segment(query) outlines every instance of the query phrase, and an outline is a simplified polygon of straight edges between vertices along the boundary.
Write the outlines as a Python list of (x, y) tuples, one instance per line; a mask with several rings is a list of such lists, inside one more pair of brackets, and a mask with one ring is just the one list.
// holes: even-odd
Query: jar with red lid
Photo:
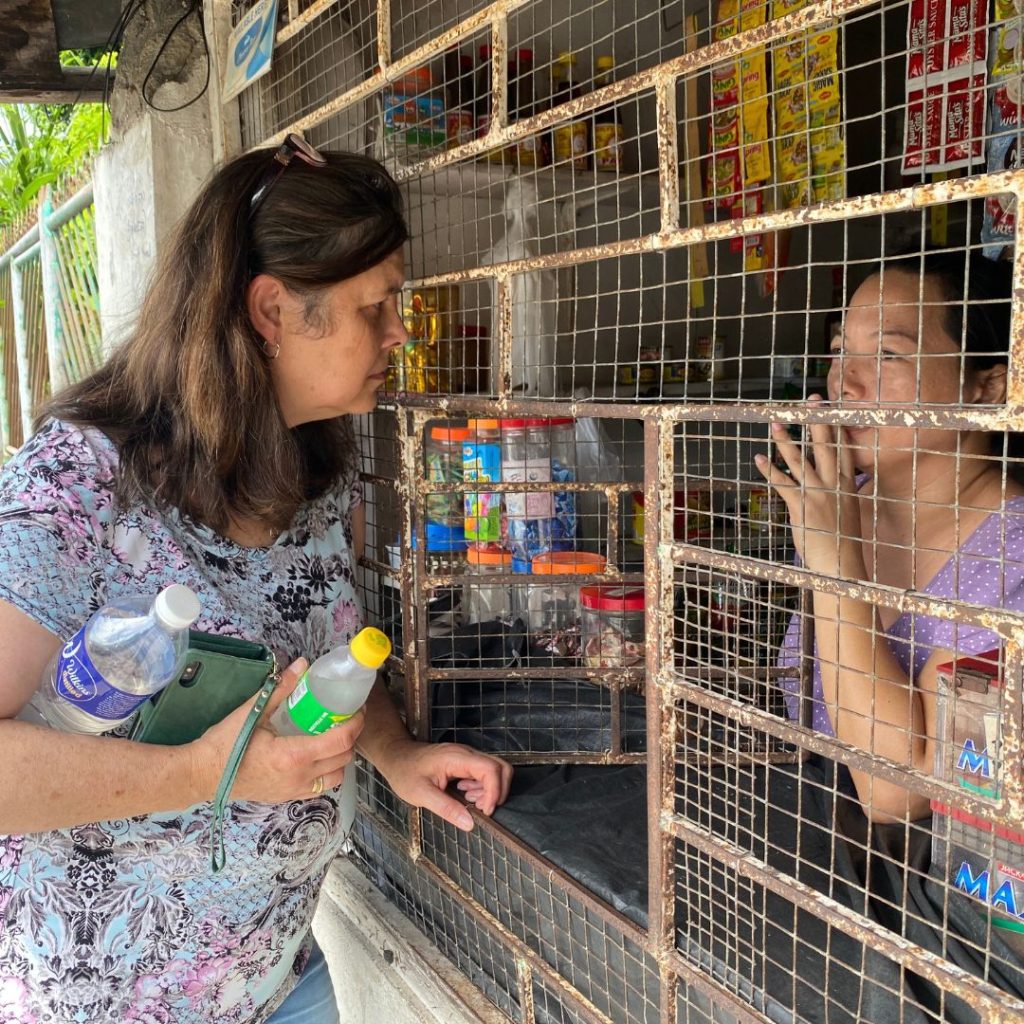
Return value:
[(610, 584), (581, 587), (580, 592), (582, 626), (583, 662), (587, 667), (602, 668), (624, 668), (643, 664), (645, 656), (644, 646), (645, 596), (643, 588), (627, 585)]

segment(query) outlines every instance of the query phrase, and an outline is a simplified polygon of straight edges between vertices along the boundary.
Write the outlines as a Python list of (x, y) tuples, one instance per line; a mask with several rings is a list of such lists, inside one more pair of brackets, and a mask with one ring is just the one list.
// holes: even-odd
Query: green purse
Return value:
[(189, 646), (183, 670), (179, 678), (142, 706), (130, 735), (132, 740), (163, 745), (181, 745), (197, 739), (208, 729), (258, 693), (257, 698), (234, 743), (213, 801), (211, 829), (211, 866), (214, 874), (222, 870), (226, 861), (223, 839), (224, 812), (240, 763), (260, 717), (279, 679), (274, 653), (264, 645), (239, 639), (189, 631)]

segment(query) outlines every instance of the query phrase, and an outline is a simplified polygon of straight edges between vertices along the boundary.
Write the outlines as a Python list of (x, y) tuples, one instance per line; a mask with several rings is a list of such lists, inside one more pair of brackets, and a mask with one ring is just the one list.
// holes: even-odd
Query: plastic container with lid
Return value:
[[(550, 440), (551, 478), (553, 482), (575, 482), (577, 478), (576, 463), (575, 420), (571, 418), (554, 418), (549, 421)], [(554, 496), (554, 516), (552, 541), (554, 551), (575, 549), (577, 534), (576, 494), (572, 491), (556, 492)]]
[[(505, 493), (505, 523), (502, 530), (503, 540), (513, 556), (513, 571), (529, 573), (532, 557), (552, 550), (552, 530), (554, 514), (554, 497), (551, 491), (531, 492), (524, 486), (522, 491)], [(501, 424), (501, 470), (503, 483), (524, 483), (551, 482), (551, 461), (549, 419), (502, 419)]]
[(613, 584), (609, 585), (586, 586), (580, 589), (580, 601), (582, 608), (582, 621), (583, 661), (586, 666), (622, 668), (639, 665), (644, 662), (644, 631), (645, 597), (643, 588)]
[[(501, 434), (500, 421), (496, 419), (475, 419), (468, 422), (468, 436), (462, 447), (462, 461), (463, 479), (468, 482), (499, 482), (501, 478)], [(501, 542), (501, 494), (496, 492), (467, 491), (464, 496), (464, 527), (466, 540), (471, 544), (495, 544)]]
[(559, 575), (597, 574), (605, 572), (607, 562), (604, 556), (589, 552), (552, 552), (536, 556), (531, 563), (532, 575), (544, 578), (530, 585), (527, 606), (527, 618), (531, 632), (556, 632), (576, 626), (580, 618), (579, 583), (558, 580)]
[[(501, 420), (502, 478), (503, 482), (571, 482), (575, 480), (575, 430), (572, 418), (535, 418), (531, 419), (505, 419)], [(513, 571), (529, 571), (529, 564), (536, 555), (555, 550), (567, 550), (575, 547), (576, 531), (575, 495), (570, 492), (531, 492), (525, 489), (519, 493), (506, 493), (505, 506), (506, 522), (502, 536), (514, 559)]]
[[(463, 446), (470, 436), (470, 431), (465, 428), (435, 426), (430, 429), (425, 448), (427, 479), (433, 483), (461, 483), (463, 479)], [(462, 528), (464, 523), (463, 494), (456, 492), (429, 494), (426, 501), (427, 521), (447, 526)]]
[(511, 556), (507, 551), (489, 546), (470, 546), (466, 552), (467, 579), (464, 588), (463, 604), (467, 611), (469, 621), (475, 622), (499, 619), (504, 621), (512, 618), (516, 609), (512, 588), (505, 584), (487, 582), (488, 576), (510, 572)]
[[(424, 526), (426, 571), (428, 575), (463, 575), (467, 570), (467, 546), (461, 526), (452, 527), (427, 521)], [(463, 622), (462, 586), (434, 587), (428, 599), (428, 634), (432, 636), (448, 634)], [(385, 579), (382, 583), (382, 619), (387, 622), (401, 614), (401, 587), (391, 585)], [(401, 547), (397, 541), (386, 548), (389, 562), (395, 571), (401, 568)], [(417, 537), (414, 531), (411, 540), (413, 551), (418, 549)]]

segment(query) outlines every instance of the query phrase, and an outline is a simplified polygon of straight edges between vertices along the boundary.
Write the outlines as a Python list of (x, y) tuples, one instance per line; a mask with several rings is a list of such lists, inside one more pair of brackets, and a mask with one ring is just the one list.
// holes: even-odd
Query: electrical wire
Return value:
[[(195, 103), (205, 94), (209, 86), (211, 71), (211, 59), (203, 21), (201, 0), (193, 0), (191, 6), (175, 23), (167, 34), (151, 64), (142, 83), (141, 94), (144, 103), (153, 110), (162, 113), (171, 113), (183, 110)], [(147, 95), (147, 86), (163, 53), (178, 30), (192, 14), (198, 14), (200, 36), (202, 40), (206, 65), (204, 82), (200, 90), (194, 97), (179, 105), (171, 107), (156, 106)]]

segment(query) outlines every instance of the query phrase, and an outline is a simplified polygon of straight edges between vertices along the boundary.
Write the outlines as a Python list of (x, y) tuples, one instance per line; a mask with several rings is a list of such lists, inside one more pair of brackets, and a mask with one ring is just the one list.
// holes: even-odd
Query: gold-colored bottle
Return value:
[[(589, 118), (578, 117), (555, 128), (553, 134), (552, 162), (557, 166), (570, 166), (577, 170), (586, 170), (590, 163)], [(582, 94), (577, 82), (575, 68), (578, 56), (574, 53), (564, 52), (557, 59), (553, 75), (551, 106), (557, 107)]]

